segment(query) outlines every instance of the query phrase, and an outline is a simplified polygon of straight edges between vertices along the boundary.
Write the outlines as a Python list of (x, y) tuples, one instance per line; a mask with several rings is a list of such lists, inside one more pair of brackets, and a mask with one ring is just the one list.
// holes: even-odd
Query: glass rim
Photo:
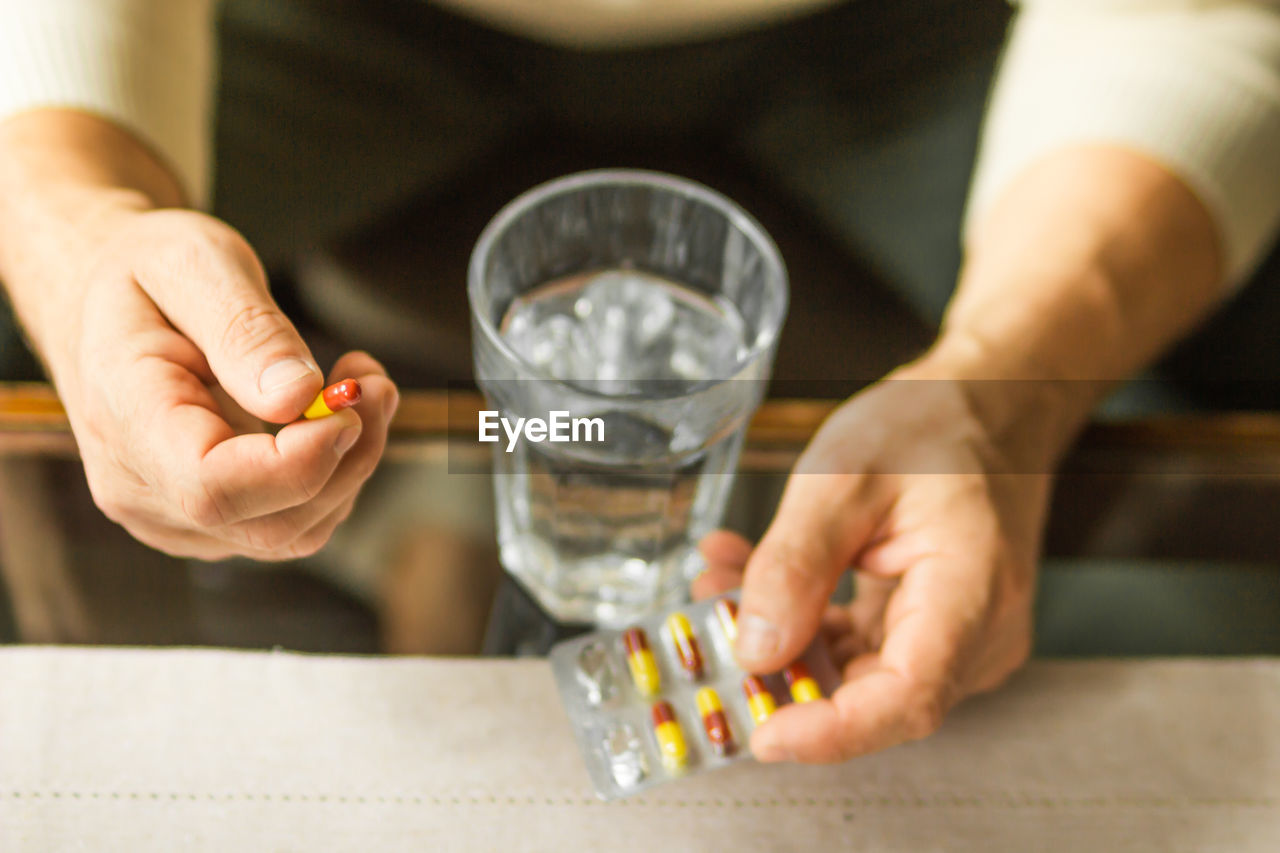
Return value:
[[(552, 179), (528, 189), (504, 205), (482, 230), (469, 259), (467, 288), (472, 319), (486, 339), (502, 356), (518, 365), (536, 379), (559, 383), (586, 397), (617, 400), (634, 399), (676, 399), (692, 395), (736, 377), (762, 357), (777, 342), (789, 308), (789, 279), (781, 253), (771, 236), (755, 218), (726, 195), (693, 180), (654, 170), (623, 168), (605, 168), (577, 172)], [(562, 380), (532, 363), (508, 345), (487, 313), (476, 311), (477, 302), (483, 298), (484, 267), (494, 244), (513, 222), (531, 209), (552, 198), (591, 187), (607, 185), (646, 185), (687, 197), (714, 209), (759, 249), (766, 268), (766, 277), (780, 293), (780, 320), (765, 334), (759, 334), (746, 353), (735, 361), (730, 376), (692, 382), (679, 393), (652, 395), (641, 392), (612, 394), (582, 384), (584, 380)]]

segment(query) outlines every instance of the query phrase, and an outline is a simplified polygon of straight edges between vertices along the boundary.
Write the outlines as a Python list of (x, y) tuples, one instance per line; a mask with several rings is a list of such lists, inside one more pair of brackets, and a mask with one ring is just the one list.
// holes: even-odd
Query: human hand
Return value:
[[(326, 383), (306, 345), (269, 295), (265, 276), (250, 246), (232, 229), (209, 216), (181, 210), (124, 211), (94, 220), (104, 229), (92, 259), (84, 265), (81, 299), (56, 329), (41, 329), (41, 345), (71, 421), (94, 500), (104, 513), (144, 543), (175, 555), (212, 559), (238, 554), (264, 560), (295, 558), (317, 551), (351, 510), (358, 491), (379, 460), (399, 395), (381, 366), (365, 353), (348, 353), (330, 371), (330, 381), (351, 377), (360, 380), (364, 398), (354, 407), (322, 419), (294, 422)], [(272, 434), (263, 423), (287, 424)]]
[[(1022, 435), (1012, 442), (987, 424), (966, 385), (946, 379), (932, 365), (912, 365), (848, 401), (825, 422), (795, 466), (772, 524), (754, 550), (743, 537), (719, 530), (701, 543), (708, 569), (693, 585), (699, 599), (742, 585), (735, 652), (742, 666), (756, 673), (776, 672), (796, 658), (821, 630), (844, 681), (829, 699), (784, 707), (752, 734), (751, 749), (761, 761), (837, 762), (931, 734), (960, 699), (998, 686), (1026, 660), (1030, 650), (1035, 567), (1050, 484), (1051, 453), (1037, 459)], [(828, 604), (842, 571), (856, 568), (856, 598), (848, 608)], [(982, 393), (1000, 392), (1002, 383), (989, 383)]]

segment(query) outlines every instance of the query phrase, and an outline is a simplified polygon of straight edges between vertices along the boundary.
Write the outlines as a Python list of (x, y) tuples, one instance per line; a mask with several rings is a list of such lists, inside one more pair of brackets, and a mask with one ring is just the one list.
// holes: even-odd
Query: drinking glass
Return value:
[(483, 231), (470, 261), (468, 280), (476, 377), (490, 412), (477, 428), (482, 440), (492, 441), (498, 537), (502, 564), (557, 621), (617, 626), (682, 599), (700, 564), (695, 544), (721, 523), (745, 429), (767, 383), (788, 300), (787, 274), (775, 244), (756, 221), (728, 198), (702, 185), (665, 174), (632, 170), (601, 170), (563, 177), (524, 193), (501, 210)]

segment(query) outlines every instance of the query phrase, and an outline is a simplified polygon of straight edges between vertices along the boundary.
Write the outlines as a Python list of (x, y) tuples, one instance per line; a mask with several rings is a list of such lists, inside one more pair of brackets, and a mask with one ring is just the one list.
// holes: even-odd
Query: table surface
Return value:
[(844, 764), (824, 767), (741, 765), (661, 787), (637, 798), (604, 805), (592, 796), (544, 661), (319, 657), (286, 653), (15, 647), (0, 650), (0, 845), (6, 851), (82, 849), (105, 850), (732, 850), (1280, 850), (1280, 659), (1034, 662), (1003, 690), (963, 704), (934, 738)]

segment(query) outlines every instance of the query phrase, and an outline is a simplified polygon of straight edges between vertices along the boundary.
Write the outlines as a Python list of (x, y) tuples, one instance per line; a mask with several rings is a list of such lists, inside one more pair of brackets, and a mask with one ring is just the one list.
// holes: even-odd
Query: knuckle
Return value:
[(765, 545), (765, 562), (788, 588), (809, 587), (824, 574), (826, 557), (818, 546), (809, 540), (800, 543), (789, 541), (772, 542)]
[(91, 490), (96, 505), (103, 515), (111, 521), (127, 528), (134, 515), (133, 507), (131, 503), (115, 492), (108, 490), (101, 491)]
[(134, 537), (144, 544), (170, 557), (181, 559), (214, 560), (219, 558), (219, 551), (210, 548), (205, 541), (189, 541), (168, 532), (146, 533), (135, 530), (128, 530)]
[(198, 560), (205, 562), (219, 562), (239, 555), (229, 548), (217, 545), (206, 545), (202, 546), (192, 546), (167, 552), (172, 556)]
[(342, 524), (351, 514), (354, 508), (354, 500), (348, 500), (343, 506), (324, 520), (307, 530), (300, 533), (294, 540), (288, 549), (291, 558), (299, 559), (311, 556), (322, 550), (329, 542), (338, 526)]
[(201, 232), (204, 238), (213, 249), (232, 256), (238, 259), (248, 256), (253, 256), (253, 251), (246, 239), (233, 227), (225, 221), (203, 214), (197, 213), (193, 215), (198, 217)]
[(934, 690), (923, 690), (918, 692), (906, 707), (905, 724), (906, 736), (912, 740), (923, 739), (937, 732), (941, 726), (946, 713), (945, 701), (940, 691)]
[(125, 524), (131, 516), (132, 505), (121, 492), (109, 485), (95, 468), (86, 465), (86, 480), (93, 502), (106, 517), (117, 524)]
[(104, 516), (113, 522), (126, 526), (132, 516), (132, 509), (131, 505), (114, 492), (91, 490), (95, 503)]
[(219, 343), (222, 351), (236, 353), (249, 353), (279, 342), (292, 343), (288, 322), (281, 311), (273, 306), (255, 303), (241, 306), (233, 310), (225, 321)]
[(853, 719), (847, 707), (837, 702), (835, 705), (838, 724), (839, 737), (834, 742), (835, 752), (834, 759), (839, 762), (845, 762), (865, 754), (871, 749), (857, 720)]
[[(312, 512), (296, 509), (276, 513), (270, 516), (240, 523), (236, 526), (240, 539), (252, 550), (266, 554), (268, 559), (282, 560), (305, 556), (317, 550), (319, 546), (310, 547), (308, 538), (315, 531), (311, 523)], [(327, 532), (319, 544), (327, 540)]]
[(257, 522), (246, 525), (243, 529), (244, 542), (253, 550), (270, 555), (275, 559), (283, 559), (287, 556), (281, 553), (290, 547), (298, 535), (296, 527), (283, 518), (276, 518), (269, 521)]
[(292, 480), (292, 491), (300, 499), (298, 503), (307, 503), (315, 499), (322, 493), (330, 478), (330, 472), (316, 466), (309, 466), (296, 473)]
[(355, 505), (354, 498), (346, 503), (339, 512), (333, 525), (334, 529), (345, 522), (352, 515)]
[(108, 464), (106, 468), (95, 458), (85, 456), (85, 471), (86, 481), (93, 502), (108, 519), (127, 528), (139, 515), (139, 502), (136, 492), (128, 487), (128, 483)]
[(185, 552), (181, 542), (175, 541), (164, 532), (155, 530), (146, 525), (130, 521), (121, 523), (121, 527), (131, 536), (143, 545), (170, 556), (184, 558), (191, 555)]
[(216, 489), (205, 486), (179, 494), (178, 499), (179, 506), (184, 518), (196, 529), (208, 529), (224, 526), (228, 517), (228, 508)]
[(178, 237), (166, 243), (174, 254), (175, 262), (189, 265), (190, 270), (208, 269), (210, 262), (220, 259), (230, 260), (242, 266), (249, 260), (256, 260), (256, 256), (246, 239), (234, 228), (220, 219), (200, 212), (188, 210), (166, 210), (153, 213), (153, 224), (166, 234)]
[(364, 459), (360, 461), (360, 465), (351, 472), (351, 477), (343, 484), (347, 499), (353, 501), (358, 498), (367, 483), (376, 472), (381, 451), (371, 453)]
[[(111, 431), (117, 422), (115, 401), (106, 393), (88, 393), (80, 396), (70, 408), (74, 408), (75, 420), (74, 424), (89, 435), (85, 436), (99, 445), (105, 444), (104, 436)], [(102, 367), (111, 364), (109, 355), (98, 347), (85, 347), (81, 353), (77, 367), (82, 380), (91, 388), (106, 388), (113, 387), (102, 382)]]
[(195, 279), (207, 274), (211, 268), (215, 268), (222, 253), (217, 241), (201, 223), (184, 216), (169, 220), (172, 230), (169, 238), (160, 244), (159, 258), (165, 270), (187, 279)]
[(322, 550), (328, 542), (333, 529), (328, 525), (322, 525), (318, 528), (314, 528), (296, 539), (286, 550), (290, 559), (300, 559), (312, 556)]

